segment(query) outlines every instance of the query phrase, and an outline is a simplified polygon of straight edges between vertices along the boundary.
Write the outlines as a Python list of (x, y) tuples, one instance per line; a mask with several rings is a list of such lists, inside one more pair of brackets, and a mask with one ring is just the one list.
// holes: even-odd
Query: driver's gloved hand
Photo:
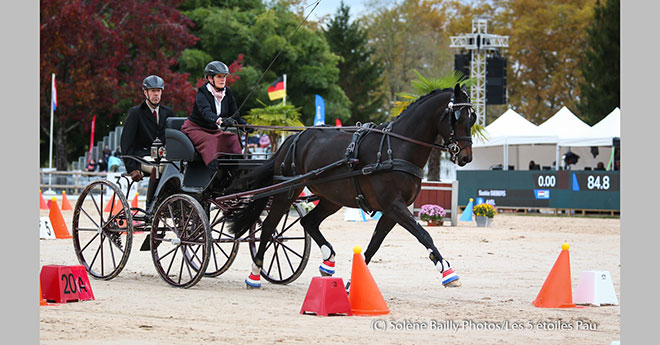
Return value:
[(143, 176), (143, 175), (142, 171), (138, 170), (134, 170), (130, 172), (131, 179), (136, 182), (142, 180)]
[(235, 119), (231, 118), (224, 118), (222, 121), (222, 125), (228, 127), (236, 125), (237, 121)]

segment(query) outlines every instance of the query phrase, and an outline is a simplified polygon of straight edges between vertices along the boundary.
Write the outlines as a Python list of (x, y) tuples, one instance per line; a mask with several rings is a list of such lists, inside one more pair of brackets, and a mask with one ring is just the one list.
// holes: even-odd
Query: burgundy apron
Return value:
[(196, 150), (200, 153), (205, 164), (207, 165), (216, 158), (231, 154), (241, 154), (242, 151), (238, 136), (230, 132), (225, 132), (220, 129), (210, 129), (199, 126), (187, 118), (180, 130), (190, 138)]

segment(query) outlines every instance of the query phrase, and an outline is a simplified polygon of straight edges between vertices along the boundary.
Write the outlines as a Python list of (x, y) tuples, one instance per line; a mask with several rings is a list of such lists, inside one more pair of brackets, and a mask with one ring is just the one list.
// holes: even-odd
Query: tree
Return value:
[[(395, 102), (395, 106), (392, 110), (393, 116), (398, 116), (409, 105), (420, 97), (437, 89), (452, 88), (457, 84), (464, 85), (467, 87), (473, 84), (475, 80), (464, 78), (461, 72), (455, 71), (448, 75), (438, 78), (426, 78), (415, 70), (415, 74), (417, 75), (417, 79), (412, 81), (411, 85), (416, 94), (406, 93), (400, 93), (396, 95), (403, 99)], [(428, 170), (427, 179), (430, 181), (439, 181), (440, 177), (441, 151), (437, 149), (432, 149), (428, 163)], [(474, 124), (472, 128), (472, 135), (482, 136), (483, 127), (478, 124)], [(441, 144), (439, 141), (435, 143)]]
[(309, 29), (305, 26), (299, 27), (303, 20), (301, 16), (290, 12), (289, 6), (296, 1), (283, 1), (272, 4), (269, 8), (261, 8), (257, 6), (238, 6), (228, 7), (216, 5), (196, 8), (184, 13), (194, 21), (195, 27), (193, 31), (201, 39), (192, 51), (186, 51), (183, 55), (186, 59), (181, 68), (195, 77), (195, 73), (203, 72), (203, 60), (211, 57), (215, 60), (230, 61), (240, 54), (244, 54), (244, 68), (236, 74), (241, 77), (232, 87), (238, 103), (244, 105), (240, 111), (245, 114), (250, 108), (261, 107), (258, 100), (267, 100), (267, 87), (281, 75), (287, 74), (287, 103), (301, 104), (301, 119), (303, 123), (312, 124), (315, 112), (314, 99), (315, 94), (321, 95), (326, 101), (326, 109), (329, 119), (340, 118), (343, 122), (350, 117), (350, 102), (338, 84), (339, 72), (337, 65), (339, 58), (331, 52), (322, 32)]
[(586, 28), (590, 18), (594, 1), (546, 0), (501, 0), (496, 2), (502, 9), (495, 14), (493, 22), (499, 34), (509, 36), (508, 90), (510, 107), (522, 114), (531, 121), (539, 124), (564, 106), (575, 110), (579, 94), (578, 86), (582, 80), (580, 69), (581, 47), (585, 46), (587, 41)]
[(371, 44), (375, 51), (375, 58), (383, 62), (383, 74), (384, 112), (389, 114), (398, 93), (410, 90), (410, 83), (415, 77), (414, 68), (424, 74), (435, 75), (448, 74), (453, 68), (453, 56), (447, 48), (449, 44), (444, 28), (448, 19), (437, 1), (406, 0), (390, 8), (385, 7), (377, 8), (370, 14), (364, 18), (369, 34)]
[(50, 85), (52, 72), (57, 76), (58, 106), (54, 116), (54, 129), (55, 163), (57, 170), (65, 170), (70, 156), (80, 155), (87, 142), (92, 117), (97, 114), (96, 133), (102, 137), (120, 121), (120, 115), (144, 98), (140, 90), (142, 79), (151, 74), (162, 76), (166, 83), (164, 102), (173, 105), (175, 110), (187, 112), (195, 93), (185, 75), (171, 71), (181, 51), (195, 42), (195, 37), (189, 33), (188, 27), (191, 23), (176, 10), (177, 0), (150, 2), (135, 0), (120, 0), (111, 2), (96, 0), (53, 0), (41, 1), (40, 12), (40, 122), (42, 130), (41, 162), (46, 159), (50, 117)]
[(350, 111), (351, 115), (349, 124), (353, 124), (357, 122), (378, 122), (386, 120), (386, 115), (379, 111), (382, 105), (383, 97), (381, 88), (382, 82), (381, 75), (383, 71), (382, 64), (374, 58), (374, 49), (368, 46), (368, 34), (357, 21), (350, 22), (349, 7), (342, 2), (334, 17), (330, 21), (324, 33), (332, 52), (341, 57), (338, 66), (340, 73), (339, 85), (344, 91), (351, 102)]
[[(301, 108), (290, 104), (284, 105), (283, 104), (269, 105), (260, 102), (263, 107), (261, 108), (252, 108), (249, 114), (244, 117), (250, 124), (260, 126), (290, 126), (299, 127), (304, 126), (299, 120)], [(271, 148), (272, 152), (277, 151), (277, 148), (280, 137), (283, 135), (283, 131), (274, 131), (268, 131), (267, 134), (271, 143)]]
[(604, 4), (598, 0), (595, 6), (593, 19), (587, 30), (587, 44), (584, 59), (581, 65), (581, 71), (584, 79), (580, 86), (580, 100), (578, 107), (585, 121), (592, 125), (598, 122), (616, 107), (620, 106), (620, 0), (604, 0)]

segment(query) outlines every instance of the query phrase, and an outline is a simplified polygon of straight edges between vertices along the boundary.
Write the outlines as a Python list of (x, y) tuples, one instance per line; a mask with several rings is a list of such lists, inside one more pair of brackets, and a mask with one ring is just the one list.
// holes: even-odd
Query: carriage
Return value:
[[(236, 239), (227, 232), (225, 215), (233, 208), (240, 206), (241, 199), (216, 200), (229, 180), (228, 174), (242, 175), (263, 163), (264, 159), (220, 159), (218, 171), (213, 171), (205, 165), (188, 137), (179, 130), (185, 118), (168, 118), (166, 126), (166, 146), (160, 147), (157, 141), (152, 148), (154, 161), (146, 161), (139, 157), (128, 157), (147, 165), (156, 167), (160, 178), (151, 203), (145, 209), (131, 206), (127, 199), (133, 182), (127, 173), (117, 177), (126, 181), (125, 191), (116, 183), (105, 180), (95, 181), (86, 186), (79, 197), (74, 210), (72, 232), (74, 247), (78, 259), (92, 277), (107, 280), (116, 277), (125, 266), (133, 246), (133, 233), (148, 232), (140, 251), (150, 251), (157, 271), (164, 281), (173, 286), (187, 288), (193, 286), (204, 276), (217, 277), (228, 269), (236, 257), (240, 243), (247, 243), (253, 256), (260, 240), (261, 222), (257, 222), (246, 235)], [(301, 196), (292, 206), (291, 211), (279, 224), (277, 232), (270, 240), (268, 247), (268, 265), (263, 268), (262, 277), (273, 283), (285, 284), (294, 281), (303, 271), (308, 261), (310, 250), (310, 239), (298, 222), (305, 213), (305, 204), (312, 201), (314, 196)], [(269, 206), (263, 214), (267, 217)]]
[[(248, 242), (253, 263), (252, 271), (246, 282), (247, 286), (260, 287), (260, 276), (272, 283), (287, 284), (301, 276), (309, 259), (311, 239), (320, 247), (324, 260), (319, 269), (322, 274), (333, 274), (335, 251), (319, 230), (321, 222), (344, 206), (382, 212), (364, 255), (367, 265), (395, 224), (399, 224), (415, 236), (425, 248), (433, 265), (443, 274), (443, 286), (459, 286), (458, 277), (437, 249), (428, 233), (417, 223), (407, 207), (419, 193), (424, 166), (433, 148), (448, 151), (454, 164), (465, 165), (471, 161), (471, 127), (477, 120), (465, 88), (458, 85), (453, 89), (434, 90), (413, 103), (394, 121), (378, 125), (370, 124), (345, 128), (319, 127), (300, 129), (298, 134), (289, 136), (272, 157), (266, 160), (245, 159), (232, 157), (220, 160), (218, 170), (210, 170), (202, 161), (188, 137), (179, 130), (185, 118), (168, 118), (165, 148), (157, 140), (152, 148), (153, 162), (131, 157), (153, 168), (159, 178), (152, 201), (144, 209), (129, 206), (127, 196), (132, 183), (126, 175), (120, 176), (129, 183), (125, 193), (114, 183), (104, 180), (92, 182), (83, 190), (75, 206), (72, 225), (75, 252), (81, 263), (93, 277), (107, 280), (116, 277), (125, 266), (130, 255), (134, 231), (149, 231), (140, 250), (149, 251), (159, 274), (169, 285), (186, 288), (193, 286), (204, 276), (218, 276), (227, 270), (235, 258), (241, 242)], [(318, 204), (307, 214), (306, 204), (316, 200)], [(301, 197), (301, 192), (306, 185), (314, 194)], [(238, 191), (235, 186), (248, 186)], [(238, 182), (230, 184), (238, 176)]]

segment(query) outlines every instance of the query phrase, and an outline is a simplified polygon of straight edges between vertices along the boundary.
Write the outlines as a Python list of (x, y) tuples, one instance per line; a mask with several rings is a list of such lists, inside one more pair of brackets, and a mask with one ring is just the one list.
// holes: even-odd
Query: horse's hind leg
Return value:
[(457, 287), (461, 285), (458, 275), (453, 270), (450, 266), (449, 262), (443, 258), (434, 244), (432, 239), (428, 232), (420, 225), (417, 222), (414, 217), (406, 206), (405, 203), (399, 200), (395, 200), (392, 205), (388, 213), (388, 215), (417, 238), (420, 243), (428, 250), (430, 259), (439, 271), (443, 274), (442, 283), (445, 287)]
[(323, 261), (319, 268), (321, 275), (326, 276), (332, 276), (335, 272), (335, 253), (331, 245), (324, 237), (321, 233), (319, 227), (322, 221), (342, 208), (341, 205), (335, 204), (322, 197), (319, 202), (312, 211), (303, 217), (300, 222), (304, 229), (309, 234), (322, 251)]
[(267, 217), (263, 221), (258, 249), (253, 259), (252, 270), (250, 275), (245, 281), (248, 288), (261, 288), (260, 277), (261, 271), (263, 264), (264, 255), (268, 244), (270, 242), (275, 229), (284, 215), (289, 211), (291, 205), (303, 189), (301, 187), (300, 190), (294, 191), (294, 193), (283, 193), (275, 195), (272, 200), (270, 210)]

